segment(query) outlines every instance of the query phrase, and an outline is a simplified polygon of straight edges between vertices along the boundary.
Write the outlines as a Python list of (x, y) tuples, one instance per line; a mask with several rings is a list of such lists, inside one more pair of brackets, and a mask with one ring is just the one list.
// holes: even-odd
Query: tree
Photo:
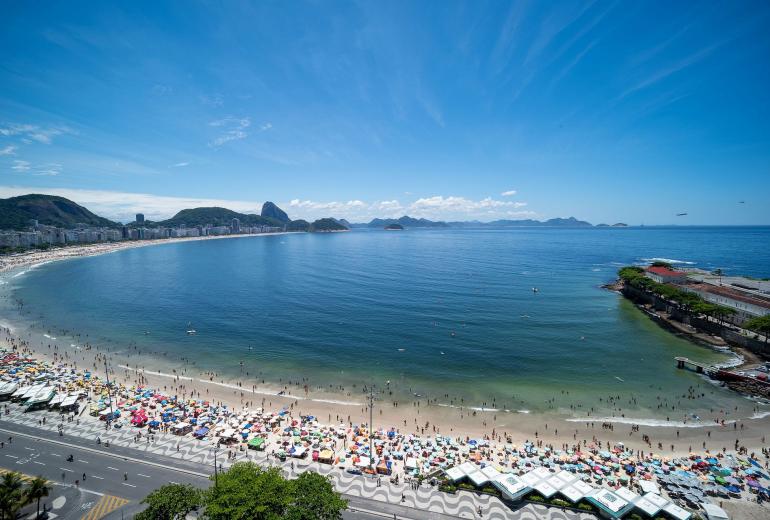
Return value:
[(278, 468), (263, 469), (251, 462), (241, 462), (232, 465), (228, 470), (219, 474), (217, 485), (207, 490), (205, 500), (205, 517), (214, 520), (276, 520), (284, 517), (288, 507), (292, 502), (289, 482), (283, 478)]
[(765, 343), (769, 342), (768, 341), (768, 336), (770, 336), (770, 315), (764, 315), (766, 316), (757, 317), (747, 321), (743, 324), (743, 328), (751, 330), (757, 333), (762, 334), (765, 338)]
[(672, 269), (672, 264), (664, 261), (654, 261), (651, 265), (651, 266), (656, 267), (661, 267), (669, 269)]
[(341, 520), (343, 511), (348, 507), (348, 502), (340, 498), (339, 494), (335, 492), (329, 478), (313, 472), (307, 472), (302, 474), (295, 480), (291, 482), (292, 492), (294, 499), (286, 514), (286, 518), (292, 520)]
[(49, 496), (51, 487), (46, 479), (40, 476), (39, 476), (30, 481), (28, 486), (24, 493), (25, 493), (26, 501), (29, 503), (36, 501), (37, 511), (36, 518), (40, 518), (40, 500), (45, 497)]
[(140, 502), (149, 506), (134, 517), (139, 520), (183, 520), (187, 514), (194, 510), (202, 504), (202, 492), (198, 489), (188, 484), (168, 484), (156, 489)]
[(18, 512), (25, 504), (25, 495), (23, 489), (23, 483), (21, 474), (17, 472), (9, 472), (3, 474), (0, 480), (0, 520), (12, 520), (16, 518)]

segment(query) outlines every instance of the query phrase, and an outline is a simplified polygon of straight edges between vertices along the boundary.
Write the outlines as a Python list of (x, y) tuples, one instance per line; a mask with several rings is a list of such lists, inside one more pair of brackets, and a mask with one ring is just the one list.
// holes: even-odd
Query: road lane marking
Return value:
[(62, 455), (55, 453), (51, 453), (52, 456), (61, 457), (62, 457)]
[(45, 466), (46, 464), (41, 462), (35, 461), (32, 462), (39, 465), (41, 465)]
[(120, 469), (112, 467), (108, 466), (107, 467), (108, 469), (116, 471), (120, 471), (118, 470)]
[(19, 457), (12, 455), (7, 455), (5, 456), (11, 458), (15, 459), (18, 459)]
[(87, 464), (90, 462), (84, 460), (78, 459), (77, 458), (78, 462), (84, 463)]
[(150, 476), (142, 474), (136, 474), (139, 476), (147, 478), (151, 478)]
[(82, 520), (99, 520), (107, 516), (112, 512), (130, 502), (129, 501), (120, 497), (109, 495), (103, 495), (101, 499), (93, 506), (87, 514), (83, 516)]
[(134, 488), (136, 488), (136, 486), (132, 484), (127, 483), (123, 483), (123, 485), (128, 486)]
[(23, 448), (30, 451), (36, 451), (33, 448), (25, 447)]
[(61, 469), (63, 471), (69, 472), (73, 472), (73, 470), (65, 468), (58, 468)]
[(94, 478), (102, 480), (105, 478), (99, 476), (93, 475), (92, 474), (92, 478)]

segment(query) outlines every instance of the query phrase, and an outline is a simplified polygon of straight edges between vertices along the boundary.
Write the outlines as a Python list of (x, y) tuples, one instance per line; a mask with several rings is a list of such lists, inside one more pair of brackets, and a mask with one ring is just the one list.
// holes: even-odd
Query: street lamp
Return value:
[(374, 455), (373, 442), (373, 433), (374, 429), (373, 424), (373, 409), (375, 396), (374, 391), (374, 386), (371, 384), (368, 398), (368, 402), (370, 411), (369, 432), (369, 469), (373, 471), (373, 459)]
[(106, 380), (108, 394), (108, 398), (110, 403), (110, 415), (108, 423), (111, 427), (111, 423), (114, 418), (113, 402), (110, 388), (109, 371), (107, 359), (107, 355), (105, 353), (104, 364), (105, 362)]
[(214, 454), (214, 467), (215, 485), (215, 489), (218, 485), (218, 472), (217, 455), (219, 448), (218, 444), (213, 448)]

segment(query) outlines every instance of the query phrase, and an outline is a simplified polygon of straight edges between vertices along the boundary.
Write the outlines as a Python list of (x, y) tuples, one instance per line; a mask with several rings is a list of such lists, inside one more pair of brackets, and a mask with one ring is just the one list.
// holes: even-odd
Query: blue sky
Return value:
[(770, 2), (335, 2), (126, 2), (111, 7), (107, 2), (27, 2), (5, 3), (0, 28), (0, 196), (36, 191), (64, 194), (109, 217), (127, 219), (138, 209), (157, 219), (187, 206), (218, 204), (240, 210), (256, 210), (265, 199), (280, 203), (293, 218), (343, 217), (356, 221), (405, 214), (445, 219), (546, 218), (571, 215), (597, 223), (770, 224)]

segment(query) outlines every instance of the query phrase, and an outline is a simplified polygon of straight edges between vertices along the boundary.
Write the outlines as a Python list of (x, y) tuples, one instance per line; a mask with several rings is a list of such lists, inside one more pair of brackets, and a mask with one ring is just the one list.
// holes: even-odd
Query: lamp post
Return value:
[(373, 459), (374, 455), (373, 442), (373, 417), (374, 395), (374, 389), (373, 384), (370, 388), (368, 399), (369, 403), (370, 414), (369, 431), (369, 469), (372, 470), (373, 468)]
[(110, 415), (108, 423), (111, 427), (111, 423), (114, 418), (113, 400), (112, 399), (110, 385), (109, 374), (109, 370), (107, 356), (105, 353), (104, 364), (105, 362), (106, 380), (108, 394), (108, 398), (110, 403)]
[(213, 448), (214, 454), (214, 468), (215, 484), (215, 488), (217, 488), (218, 484), (218, 473), (217, 454), (219, 449), (218, 444)]

